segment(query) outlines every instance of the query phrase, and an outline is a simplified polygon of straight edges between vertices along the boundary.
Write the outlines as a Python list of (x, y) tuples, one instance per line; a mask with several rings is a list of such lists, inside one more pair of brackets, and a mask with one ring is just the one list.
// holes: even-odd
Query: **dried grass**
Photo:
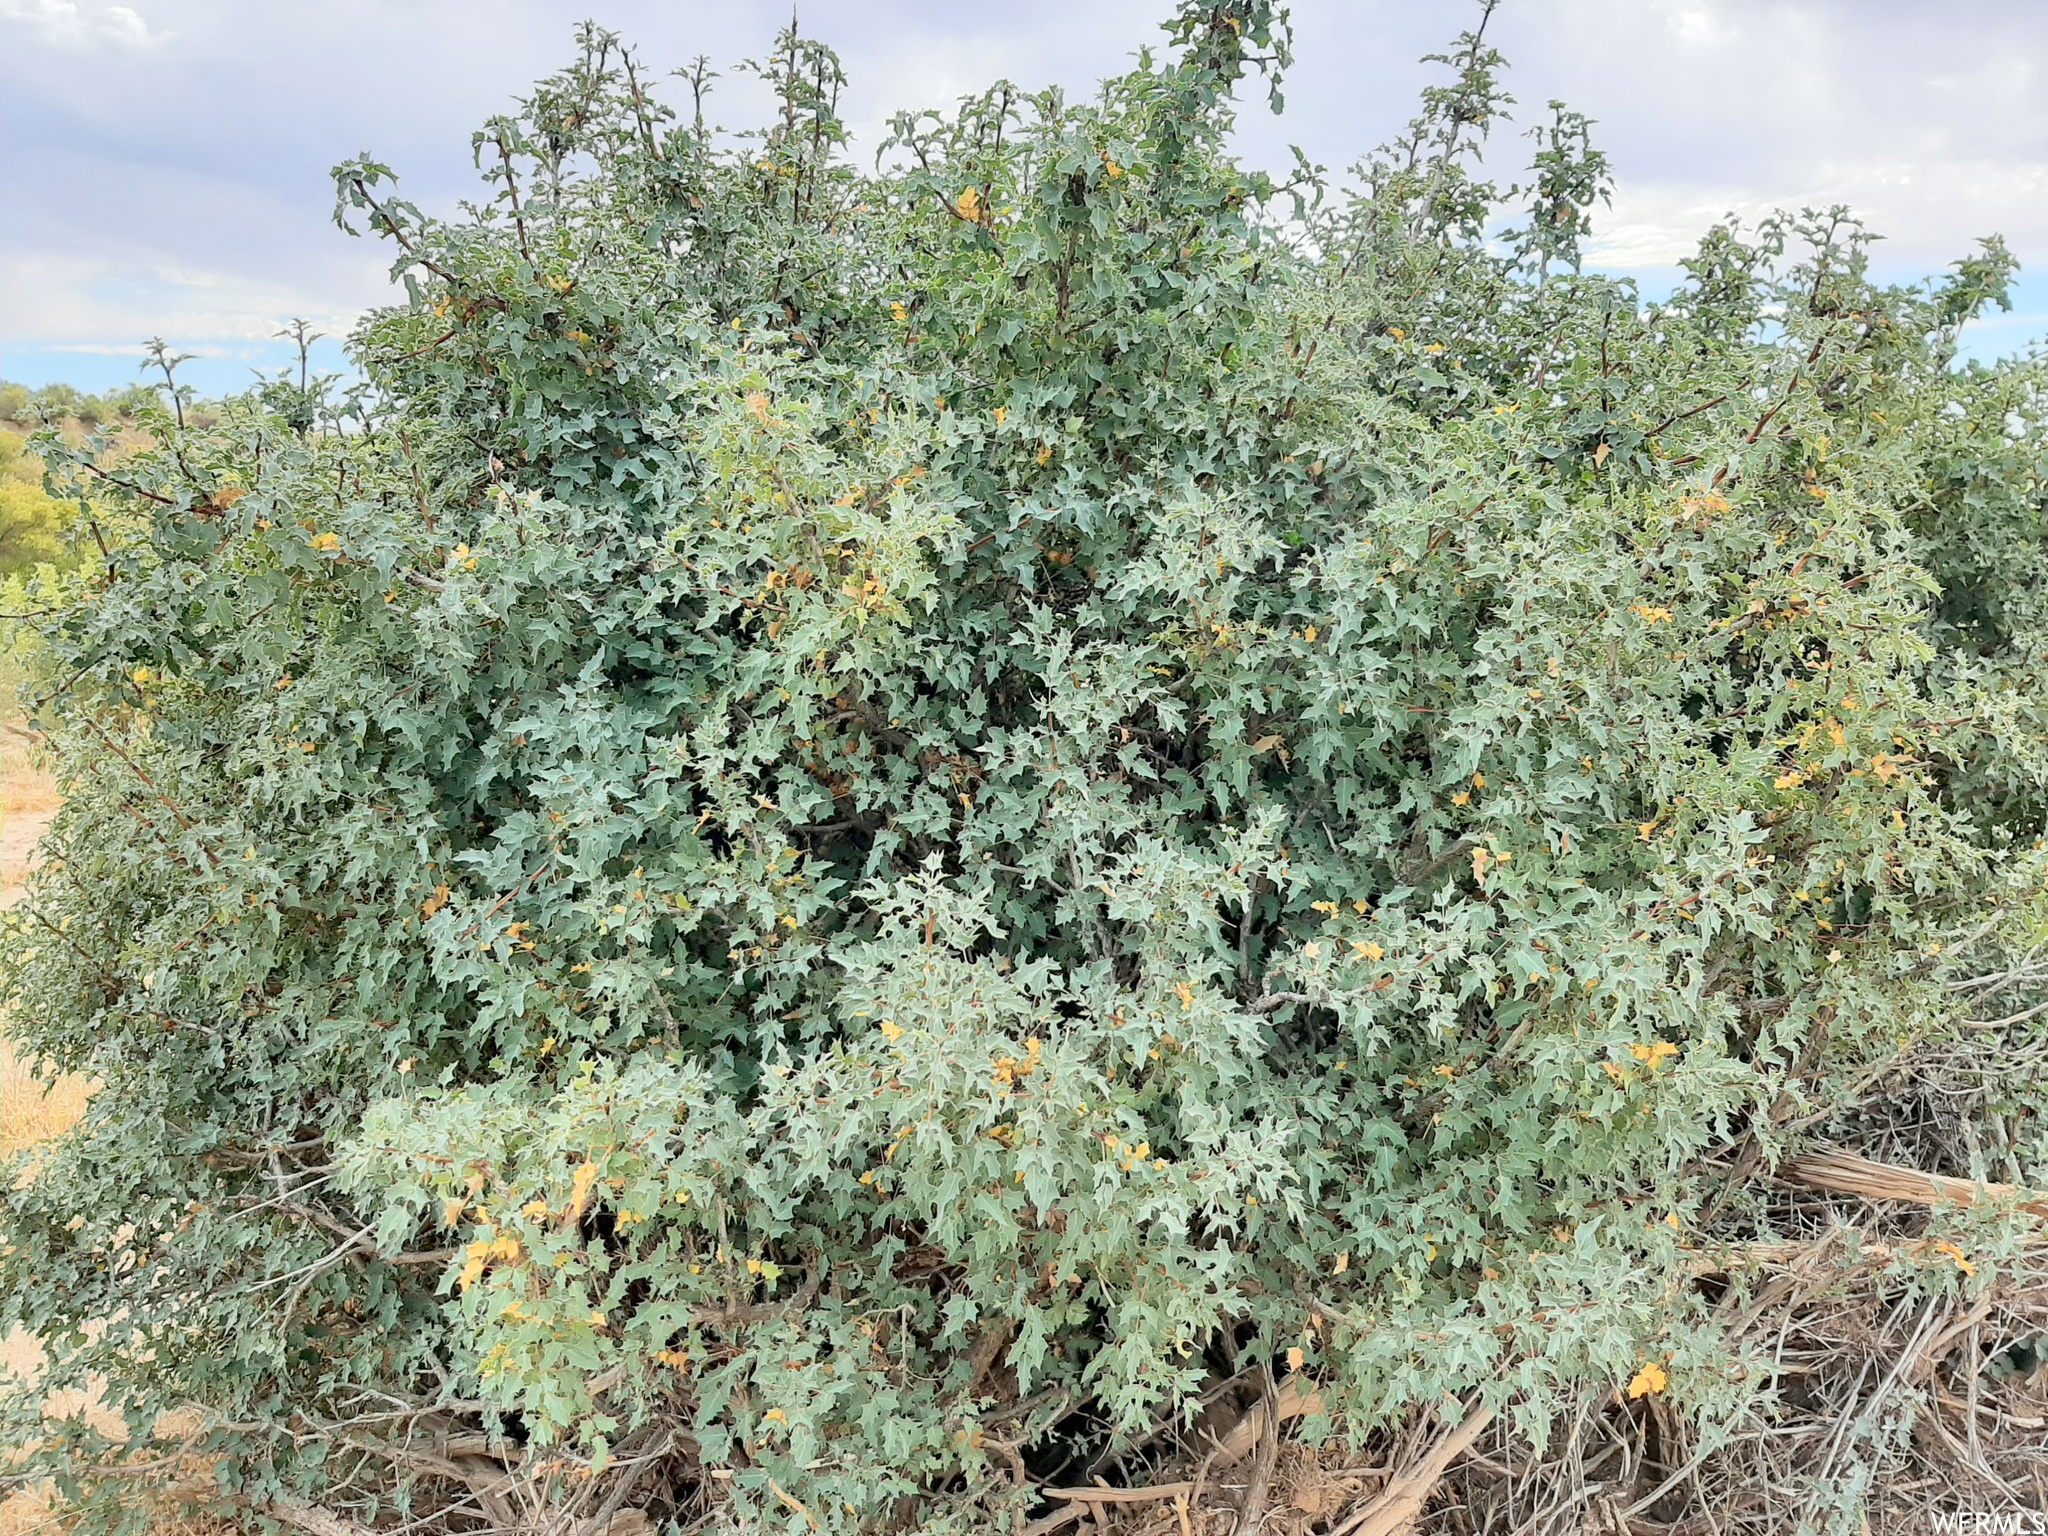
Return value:
[(33, 737), (11, 720), (0, 727), (0, 906), (18, 899), (35, 843), (61, 802), (54, 779), (33, 761)]
[(96, 1085), (77, 1075), (60, 1075), (52, 1084), (36, 1076), (32, 1063), (22, 1060), (4, 1036), (0, 1036), (0, 1156), (10, 1155), (58, 1137), (79, 1121)]
[[(30, 735), (11, 721), (0, 727), (0, 907), (20, 900), (34, 847), (60, 802), (54, 780), (34, 763)], [(43, 1081), (0, 1035), (0, 1156), (5, 1156), (59, 1136), (79, 1120), (94, 1085), (77, 1076), (62, 1076), (54, 1084)]]
[[(0, 1536), (66, 1536), (72, 1527), (53, 1490), (46, 1488), (33, 1492), (19, 1493), (0, 1503)], [(165, 1510), (159, 1513), (150, 1526), (151, 1536), (225, 1536), (236, 1527), (203, 1517)]]

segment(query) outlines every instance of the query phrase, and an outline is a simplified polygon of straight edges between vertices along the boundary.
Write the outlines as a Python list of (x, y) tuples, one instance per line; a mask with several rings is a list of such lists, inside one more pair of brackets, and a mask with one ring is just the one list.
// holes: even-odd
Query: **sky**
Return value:
[[(723, 70), (707, 115), (730, 129), (757, 122), (762, 100), (729, 66), (765, 52), (790, 13), (784, 0), (6, 0), (0, 0), (0, 375), (31, 384), (64, 381), (95, 390), (136, 380), (141, 341), (156, 335), (195, 357), (182, 376), (208, 394), (238, 388), (288, 355), (273, 334), (294, 315), (337, 337), (363, 309), (390, 299), (385, 251), (333, 227), (330, 165), (365, 151), (400, 171), (404, 196), (441, 212), (475, 189), (470, 131), (571, 56), (574, 23), (587, 17), (620, 31), (658, 71), (707, 55)], [(1723, 216), (1847, 202), (1884, 236), (1873, 263), (1891, 281), (1934, 274), (1998, 231), (2024, 263), (2013, 312), (1971, 327), (1965, 350), (1989, 359), (2048, 335), (2048, 0), (1505, 0), (1487, 34), (1507, 54), (1516, 121), (1495, 131), (1489, 163), (1509, 179), (1526, 151), (1516, 140), (1556, 97), (1591, 116), (1618, 178), (1612, 208), (1599, 211), (1588, 265), (1638, 276), (1649, 294), (1668, 289), (1698, 233)], [(799, 0), (803, 27), (840, 51), (852, 81), (845, 115), (870, 156), (894, 109), (947, 105), (996, 78), (1083, 91), (1156, 39), (1172, 0)], [(1248, 164), (1284, 171), (1293, 145), (1337, 171), (1397, 133), (1440, 68), (1418, 62), (1474, 21), (1474, 0), (1293, 0), (1296, 50), (1283, 117), (1248, 99), (1237, 138)], [(343, 363), (332, 339), (315, 354), (330, 367)]]

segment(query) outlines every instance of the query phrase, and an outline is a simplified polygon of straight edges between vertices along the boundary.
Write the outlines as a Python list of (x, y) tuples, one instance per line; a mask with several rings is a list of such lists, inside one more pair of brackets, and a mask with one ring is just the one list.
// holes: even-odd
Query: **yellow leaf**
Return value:
[(1974, 1277), (1977, 1272), (1976, 1267), (1964, 1254), (1958, 1246), (1949, 1242), (1937, 1242), (1934, 1246), (1935, 1250), (1951, 1258), (1959, 1270), (1967, 1276)]
[(585, 1162), (575, 1170), (572, 1183), (572, 1198), (569, 1213), (570, 1219), (579, 1219), (586, 1208), (590, 1192), (598, 1177), (599, 1171), (595, 1163)]
[(1627, 1394), (1632, 1400), (1664, 1392), (1668, 1385), (1668, 1376), (1662, 1366), (1654, 1361), (1642, 1367), (1630, 1382)]
[(1350, 1255), (1348, 1250), (1338, 1255), (1333, 1268), (1334, 1274), (1341, 1275), (1347, 1272), (1350, 1262)]
[(957, 201), (958, 212), (963, 219), (978, 223), (983, 210), (980, 196), (977, 190), (971, 187), (962, 192)]
[(1290, 1370), (1298, 1372), (1303, 1369), (1305, 1362), (1305, 1352), (1299, 1347), (1291, 1347), (1287, 1353), (1287, 1360)]
[(1612, 450), (1609, 444), (1602, 441), (1595, 450), (1593, 456), (1596, 466), (1602, 465), (1611, 454)]
[(891, 1020), (880, 1020), (878, 1027), (888, 1041), (892, 1044), (903, 1037), (905, 1031)]
[(466, 1196), (457, 1196), (444, 1201), (443, 1226), (449, 1228), (456, 1226), (468, 1202)]

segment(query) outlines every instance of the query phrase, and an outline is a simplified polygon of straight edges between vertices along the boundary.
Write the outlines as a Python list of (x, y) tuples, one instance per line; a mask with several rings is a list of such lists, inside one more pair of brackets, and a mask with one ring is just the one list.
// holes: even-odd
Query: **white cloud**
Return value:
[(100, 33), (111, 40), (129, 47), (151, 47), (166, 39), (170, 33), (152, 33), (143, 17), (131, 8), (124, 6), (110, 6), (104, 11), (99, 24)]
[(1739, 35), (1734, 27), (1725, 24), (1706, 7), (1692, 6), (1675, 11), (1666, 18), (1666, 26), (1687, 46), (1714, 46), (1734, 41)]
[(1707, 228), (1731, 214), (1750, 226), (1774, 211), (1849, 205), (1882, 240), (1872, 254), (1881, 263), (1936, 269), (1969, 253), (1976, 239), (1998, 231), (2031, 256), (2048, 240), (2048, 165), (1965, 158), (1937, 160), (1895, 159), (1819, 161), (1798, 178), (1745, 187), (1622, 178), (1611, 209), (1597, 215), (1588, 254), (1593, 264), (1628, 270), (1668, 267), (1692, 251)]
[(152, 31), (144, 17), (128, 6), (107, 6), (90, 15), (73, 0), (0, 0), (0, 20), (23, 23), (35, 29), (42, 41), (51, 46), (75, 50), (87, 48), (99, 41), (130, 49), (147, 49), (157, 46), (173, 34)]
[(77, 5), (67, 0), (0, 0), (0, 20), (23, 22), (37, 29), (45, 42), (62, 47), (83, 47), (87, 38), (86, 22)]
[[(56, 353), (116, 357), (144, 357), (149, 355), (149, 348), (141, 344), (77, 343), (51, 346), (42, 349)], [(245, 349), (241, 354), (235, 354), (225, 347), (195, 343), (184, 349), (196, 358), (221, 359), (236, 355), (247, 357), (257, 355)]]
[[(0, 254), (0, 289), (8, 294), (3, 323), (10, 344), (118, 356), (132, 351), (131, 339), (160, 334), (232, 346), (244, 342), (267, 342), (293, 315), (304, 315), (328, 335), (346, 335), (358, 312), (336, 307), (334, 292), (321, 292), (321, 278), (333, 283), (332, 269), (310, 274), (313, 283), (303, 285), (269, 274), (189, 268), (149, 259), (148, 252), (116, 248), (62, 259), (15, 250)], [(348, 287), (381, 289), (370, 272), (371, 283), (357, 282)]]

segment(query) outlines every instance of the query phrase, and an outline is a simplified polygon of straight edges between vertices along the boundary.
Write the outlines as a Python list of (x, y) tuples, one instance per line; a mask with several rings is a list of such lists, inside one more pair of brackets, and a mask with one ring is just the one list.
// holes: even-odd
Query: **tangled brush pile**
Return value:
[(50, 1390), (96, 1382), (126, 1438), (11, 1401), (12, 1479), (55, 1477), (93, 1529), (139, 1526), (138, 1485), (304, 1532), (1159, 1531), (1782, 1531), (2042, 1497), (2035, 1356), (2048, 1254), (2028, 1189), (2046, 1180), (2048, 691), (2042, 364), (1953, 365), (1958, 327), (2003, 296), (2013, 263), (1997, 241), (1918, 288), (1874, 283), (1861, 229), (1840, 211), (1710, 231), (1666, 302), (1580, 266), (1608, 170), (1580, 117), (1557, 107), (1519, 191), (1483, 180), (1478, 150), (1505, 106), (1496, 53), (1468, 34), (1408, 134), (1338, 184), (1307, 164), (1280, 185), (1225, 152), (1237, 87), (1286, 63), (1285, 20), (1264, 0), (1187, 1), (1152, 56), (1083, 105), (1002, 85), (946, 114), (901, 115), (873, 175), (846, 158), (836, 58), (792, 30), (760, 66), (781, 114), (738, 141), (657, 102), (638, 59), (607, 33), (475, 142), (490, 194), (458, 223), (427, 217), (369, 160), (338, 168), (339, 219), (391, 242), (406, 298), (362, 323), (351, 422), (253, 397), (117, 466), (46, 440), (94, 558), (51, 586), (41, 718), (68, 797), (0, 970), (18, 1041), (105, 1084), (81, 1130), (0, 1196), (0, 1317), (44, 1339)]

